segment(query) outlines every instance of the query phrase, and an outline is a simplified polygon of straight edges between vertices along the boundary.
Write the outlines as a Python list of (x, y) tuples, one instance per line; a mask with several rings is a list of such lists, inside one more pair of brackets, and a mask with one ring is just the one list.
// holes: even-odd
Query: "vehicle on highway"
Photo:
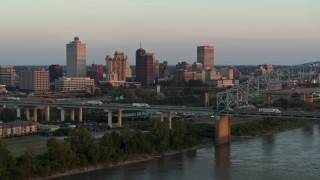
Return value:
[(132, 106), (135, 107), (150, 107), (149, 104), (143, 103), (133, 103)]
[(8, 100), (13, 101), (20, 101), (21, 99), (17, 97), (8, 97)]
[(244, 104), (246, 105), (242, 105), (238, 107), (237, 106), (237, 110), (254, 110), (257, 108), (253, 105), (249, 104)]
[(100, 101), (87, 101), (86, 104), (89, 105), (102, 105), (104, 104)]
[(281, 111), (279, 109), (275, 108), (259, 108), (259, 112), (268, 113), (281, 113)]

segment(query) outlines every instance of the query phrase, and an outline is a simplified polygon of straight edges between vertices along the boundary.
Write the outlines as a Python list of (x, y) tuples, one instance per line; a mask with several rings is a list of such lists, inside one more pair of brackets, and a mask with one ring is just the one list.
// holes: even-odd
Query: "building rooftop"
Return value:
[(4, 127), (5, 128), (16, 127), (23, 126), (27, 126), (36, 125), (36, 123), (28, 121), (14, 121), (16, 122), (1, 123), (0, 122), (0, 126)]
[(136, 56), (146, 56), (146, 52), (143, 48), (139, 48), (136, 52)]

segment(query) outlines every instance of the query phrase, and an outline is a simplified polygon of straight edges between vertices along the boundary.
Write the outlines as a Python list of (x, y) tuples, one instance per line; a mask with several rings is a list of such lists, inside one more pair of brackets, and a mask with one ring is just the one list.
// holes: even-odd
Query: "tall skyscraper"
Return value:
[(139, 48), (136, 52), (136, 81), (141, 82), (141, 86), (150, 86), (153, 82), (154, 84), (154, 80), (153, 63), (153, 55), (149, 54), (149, 59), (145, 50), (141, 48)]
[(105, 59), (106, 61), (106, 73), (107, 81), (114, 85), (119, 83), (116, 82), (125, 82), (127, 78), (132, 76), (132, 72), (130, 66), (130, 62), (128, 58), (124, 53), (125, 52), (117, 51), (114, 54), (114, 58), (110, 57), (112, 56), (107, 55)]
[(86, 44), (81, 42), (78, 37), (75, 37), (73, 41), (66, 45), (67, 53), (67, 77), (85, 77), (86, 75)]
[(63, 73), (63, 70), (61, 66), (59, 65), (50, 65), (49, 68), (50, 82), (53, 82), (57, 79), (61, 77), (62, 77)]
[(197, 49), (197, 62), (203, 64), (203, 68), (205, 69), (212, 68), (210, 69), (214, 68), (214, 48), (215, 47), (206, 45), (207, 46), (198, 46)]

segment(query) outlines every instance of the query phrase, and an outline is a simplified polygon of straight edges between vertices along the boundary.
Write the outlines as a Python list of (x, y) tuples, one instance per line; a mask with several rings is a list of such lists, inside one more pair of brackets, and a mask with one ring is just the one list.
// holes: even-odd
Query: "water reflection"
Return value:
[(230, 163), (230, 143), (226, 143), (218, 146), (215, 146), (215, 166), (218, 179), (226, 179), (226, 180), (230, 179), (229, 175)]

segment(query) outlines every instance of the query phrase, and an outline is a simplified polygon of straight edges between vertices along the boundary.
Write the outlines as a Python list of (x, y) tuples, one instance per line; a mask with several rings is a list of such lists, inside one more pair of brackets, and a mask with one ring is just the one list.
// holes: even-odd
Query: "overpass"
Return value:
[[(206, 113), (211, 114), (213, 113), (212, 109), (205, 107), (196, 107), (176, 106), (152, 105), (149, 107), (135, 107), (130, 104), (119, 104), (115, 103), (99, 105), (91, 104), (84, 103), (80, 101), (62, 101), (44, 102), (37, 100), (24, 100), (18, 101), (0, 100), (0, 105), (5, 106), (12, 106), (16, 108), (17, 112), (17, 117), (21, 119), (21, 109), (25, 109), (27, 120), (31, 120), (30, 115), (30, 110), (33, 110), (33, 117), (32, 119), (35, 123), (37, 120), (37, 111), (39, 107), (44, 107), (46, 114), (46, 120), (50, 122), (50, 108), (55, 108), (60, 109), (61, 113), (61, 121), (65, 121), (66, 111), (70, 111), (72, 121), (75, 121), (75, 112), (78, 111), (78, 121), (81, 122), (82, 120), (82, 109), (96, 109), (101, 110), (108, 113), (108, 125), (111, 127), (115, 126), (122, 127), (122, 111), (155, 111), (160, 113), (161, 122), (163, 121), (165, 112), (168, 116), (169, 124), (170, 129), (172, 126), (172, 116), (173, 112), (190, 113)], [(118, 120), (117, 124), (112, 124), (112, 115), (115, 111), (118, 115)]]

